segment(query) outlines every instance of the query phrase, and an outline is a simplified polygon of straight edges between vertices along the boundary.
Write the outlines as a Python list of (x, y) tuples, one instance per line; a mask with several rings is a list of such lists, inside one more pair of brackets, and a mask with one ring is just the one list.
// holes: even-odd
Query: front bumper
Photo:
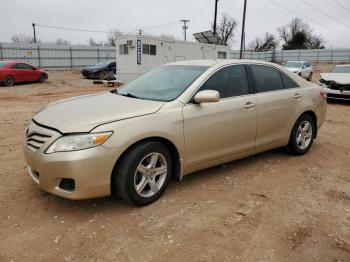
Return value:
[[(24, 155), (27, 163), (28, 173), (35, 183), (44, 191), (69, 199), (88, 199), (106, 196), (111, 194), (110, 185), (111, 177), (115, 163), (122, 151), (117, 148), (108, 148), (101, 146), (83, 150), (68, 152), (60, 152), (48, 154), (43, 153), (56, 137), (51, 139), (35, 152), (29, 148), (25, 141), (24, 146)], [(68, 181), (74, 181), (74, 188), (67, 190), (61, 183), (63, 180)]]
[(327, 98), (341, 100), (350, 100), (350, 91), (345, 90), (341, 92), (340, 90), (331, 89), (329, 88), (325, 88), (325, 90), (327, 93)]

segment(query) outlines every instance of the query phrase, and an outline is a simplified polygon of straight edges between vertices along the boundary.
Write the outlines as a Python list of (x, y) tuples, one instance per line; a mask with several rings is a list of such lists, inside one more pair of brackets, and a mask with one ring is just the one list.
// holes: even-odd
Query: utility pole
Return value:
[(179, 20), (184, 23), (183, 27), (182, 28), (184, 31), (184, 40), (186, 43), (187, 38), (186, 40), (186, 36), (187, 32), (186, 32), (188, 28), (187, 23), (191, 21), (190, 20), (182, 19), (184, 20)]
[(32, 24), (34, 37), (33, 40), (34, 38), (34, 43), (38, 42), (37, 41), (36, 36), (35, 23), (33, 22)]
[(217, 9), (218, 1), (220, 0), (215, 0), (215, 10), (214, 17), (213, 32), (215, 37), (216, 35), (216, 29), (217, 25), (216, 27), (217, 21)]
[(245, 24), (246, 12), (247, 0), (244, 0), (244, 5), (243, 16), (242, 27), (241, 38), (240, 55), (240, 59), (244, 58), (243, 57), (244, 42), (245, 34)]

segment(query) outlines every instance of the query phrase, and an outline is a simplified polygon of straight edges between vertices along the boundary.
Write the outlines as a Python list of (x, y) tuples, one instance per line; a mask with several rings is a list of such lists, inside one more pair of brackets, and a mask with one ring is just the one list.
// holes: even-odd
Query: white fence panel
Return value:
[(115, 60), (116, 54), (115, 47), (111, 46), (82, 46), (60, 45), (25, 43), (16, 44), (12, 43), (0, 43), (0, 60), (20, 60), (36, 66), (48, 69), (66, 69), (81, 68), (89, 65), (93, 65), (100, 61), (106, 61)]

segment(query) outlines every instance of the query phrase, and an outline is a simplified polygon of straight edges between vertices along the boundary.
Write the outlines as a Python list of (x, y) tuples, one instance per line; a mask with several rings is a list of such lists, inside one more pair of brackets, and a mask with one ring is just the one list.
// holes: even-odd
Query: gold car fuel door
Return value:
[(222, 99), (219, 102), (195, 104), (191, 103), (183, 107), (185, 146), (188, 166), (193, 166), (208, 161), (219, 159), (226, 156), (251, 150), (255, 148), (255, 144), (257, 125), (257, 115), (256, 98), (254, 94)]

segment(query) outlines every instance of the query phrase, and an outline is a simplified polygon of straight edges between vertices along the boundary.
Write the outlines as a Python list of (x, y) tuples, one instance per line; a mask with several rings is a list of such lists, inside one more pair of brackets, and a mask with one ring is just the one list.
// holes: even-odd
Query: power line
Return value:
[(163, 27), (169, 26), (172, 25), (178, 24), (181, 22), (179, 21), (176, 21), (172, 22), (164, 24), (153, 25), (151, 26), (142, 27), (142, 29), (158, 28)]
[(48, 28), (61, 30), (72, 31), (91, 32), (89, 33), (105, 33), (103, 34), (109, 33), (108, 31), (92, 30), (85, 29), (71, 28), (67, 27), (55, 26), (40, 24), (35, 24), (36, 26)]
[(298, 15), (298, 16), (302, 17), (306, 20), (309, 20), (321, 26), (329, 29), (333, 31), (335, 31), (344, 35), (344, 34), (349, 37), (350, 37), (350, 34), (349, 34), (345, 32), (340, 31), (325, 24), (323, 24), (314, 19), (308, 17), (297, 12), (292, 9), (285, 6), (274, 0), (269, 0), (269, 1), (282, 8), (288, 10), (288, 11)]
[(342, 4), (336, 0), (333, 0), (333, 1), (345, 10), (349, 12), (350, 14), (350, 9), (349, 9)]
[(330, 18), (340, 24), (341, 24), (346, 27), (350, 29), (350, 26), (346, 24), (331, 16), (327, 13), (320, 9), (316, 7), (304, 0), (300, 0), (303, 2), (307, 5), (314, 9), (315, 10), (316, 10), (326, 16)]
[[(110, 32), (107, 31), (97, 30), (93, 30), (77, 28), (66, 27), (49, 25), (41, 24), (36, 24), (38, 23), (34, 24), (39, 27), (41, 27), (53, 29), (59, 30), (74, 31), (82, 32), (97, 33), (101, 33), (105, 34)], [(142, 30), (147, 29), (165, 27), (171, 25), (177, 24), (180, 22), (178, 21), (174, 22), (172, 22), (164, 24), (154, 25), (143, 27), (141, 27)], [(140, 29), (136, 30), (139, 31)], [(135, 29), (134, 31), (136, 31)]]

